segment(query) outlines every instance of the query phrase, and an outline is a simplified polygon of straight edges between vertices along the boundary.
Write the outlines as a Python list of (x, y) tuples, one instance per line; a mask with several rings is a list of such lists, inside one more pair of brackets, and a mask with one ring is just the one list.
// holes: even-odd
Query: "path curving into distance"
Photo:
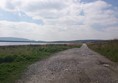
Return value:
[(28, 67), (28, 69), (22, 77), (17, 83), (118, 83), (118, 66), (114, 63), (97, 53), (89, 49), (86, 44), (84, 44), (80, 47), (82, 48), (77, 48), (71, 49), (54, 54), (54, 56), (52, 56), (49, 58), (45, 60), (37, 62)]

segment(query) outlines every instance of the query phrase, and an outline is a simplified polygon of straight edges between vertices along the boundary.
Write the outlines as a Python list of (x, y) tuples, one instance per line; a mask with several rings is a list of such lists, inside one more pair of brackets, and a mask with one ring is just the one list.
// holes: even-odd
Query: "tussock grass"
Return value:
[(88, 44), (89, 47), (99, 53), (103, 55), (111, 60), (115, 62), (118, 62), (118, 40), (108, 40), (110, 41), (106, 41), (94, 43)]
[(27, 66), (35, 62), (48, 57), (53, 53), (64, 50), (71, 48), (77, 47), (81, 47), (77, 45), (76, 46), (72, 45), (49, 45), (39, 46), (35, 45), (37, 46), (6, 46), (0, 47), (0, 83), (14, 83), (16, 79), (18, 79), (21, 75), (23, 71), (27, 68)]

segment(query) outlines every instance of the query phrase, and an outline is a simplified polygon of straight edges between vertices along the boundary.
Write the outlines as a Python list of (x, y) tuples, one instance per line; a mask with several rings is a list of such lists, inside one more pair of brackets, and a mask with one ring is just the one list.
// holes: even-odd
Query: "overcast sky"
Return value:
[(0, 37), (15, 37), (26, 38), (36, 40), (74, 40), (93, 39), (114, 39), (118, 38), (118, 0), (0, 0)]

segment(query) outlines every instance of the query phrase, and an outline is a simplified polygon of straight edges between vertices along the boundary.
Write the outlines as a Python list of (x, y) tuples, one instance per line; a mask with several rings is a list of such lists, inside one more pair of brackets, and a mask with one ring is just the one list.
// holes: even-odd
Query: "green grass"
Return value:
[(112, 41), (107, 41), (94, 43), (88, 44), (89, 47), (99, 53), (103, 55), (111, 60), (115, 62), (118, 62), (118, 40), (110, 40)]
[(33, 63), (40, 60), (44, 59), (48, 57), (53, 53), (64, 50), (71, 48), (78, 47), (80, 47), (80, 45), (78, 46), (77, 44), (76, 46), (70, 45), (47, 45), (45, 46), (10, 46), (0, 47), (0, 83), (13, 83), (19, 78), (20, 78), (21, 75), (25, 69), (27, 69), (28, 66)]

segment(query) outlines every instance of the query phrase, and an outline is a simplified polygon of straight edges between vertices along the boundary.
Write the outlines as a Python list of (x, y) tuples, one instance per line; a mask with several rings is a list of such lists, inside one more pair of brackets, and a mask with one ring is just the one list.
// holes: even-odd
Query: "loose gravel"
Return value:
[(35, 63), (28, 67), (28, 69), (24, 74), (21, 79), (18, 80), (17, 83), (118, 83), (118, 65), (114, 63), (97, 53), (88, 48), (86, 44), (83, 44), (81, 48), (77, 48), (71, 49), (54, 54), (53, 56), (45, 60), (40, 61)]

